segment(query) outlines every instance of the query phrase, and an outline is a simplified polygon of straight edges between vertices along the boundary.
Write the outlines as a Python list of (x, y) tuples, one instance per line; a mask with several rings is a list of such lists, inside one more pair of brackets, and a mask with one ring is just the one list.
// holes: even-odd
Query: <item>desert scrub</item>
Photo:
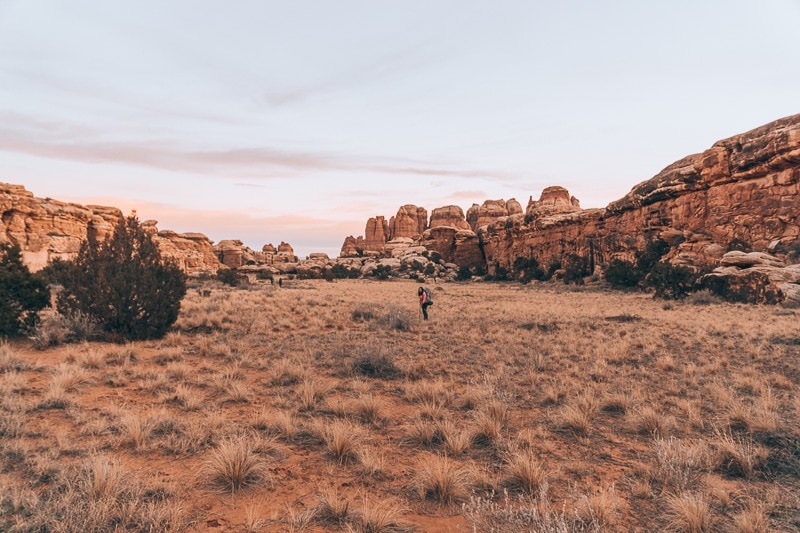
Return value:
[(363, 376), (379, 379), (389, 380), (401, 377), (402, 372), (395, 362), (393, 356), (386, 347), (375, 343), (369, 343), (355, 347), (351, 369), (353, 374)]
[(536, 495), (540, 489), (547, 486), (549, 472), (530, 450), (523, 450), (509, 453), (505, 459), (505, 463), (501, 485), (508, 490), (530, 495)]
[(99, 533), (118, 530), (141, 531), (184, 531), (189, 523), (182, 507), (168, 486), (147, 486), (116, 461), (106, 456), (93, 455), (74, 468), (69, 468), (57, 475), (53, 483), (37, 498), (31, 498), (20, 508), (16, 518), (19, 531), (78, 531), (90, 533)]
[(324, 443), (329, 456), (341, 464), (352, 463), (358, 460), (361, 447), (361, 433), (359, 429), (351, 423), (346, 421), (337, 420), (330, 423), (325, 424), (320, 427), (320, 435)]
[(708, 453), (707, 446), (701, 441), (693, 442), (681, 440), (672, 437), (666, 438), (656, 437), (653, 444), (654, 458), (654, 467), (652, 471), (652, 479), (662, 487), (665, 492), (680, 492), (698, 486), (704, 474), (708, 469)]
[(210, 451), (204, 465), (206, 478), (211, 487), (224, 491), (234, 493), (251, 486), (272, 482), (266, 462), (255, 452), (250, 442), (244, 436), (226, 438), (214, 449)]
[(443, 504), (458, 503), (466, 500), (473, 486), (474, 476), (472, 470), (446, 457), (440, 456), (431, 456), (420, 462), (419, 473), (416, 480), (416, 491), (419, 497), (424, 500), (432, 500)]

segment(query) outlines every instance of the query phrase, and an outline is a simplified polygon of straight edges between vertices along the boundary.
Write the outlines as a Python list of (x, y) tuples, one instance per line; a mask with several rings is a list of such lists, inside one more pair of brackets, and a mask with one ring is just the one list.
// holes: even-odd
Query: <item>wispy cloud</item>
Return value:
[(329, 172), (370, 173), (512, 180), (514, 175), (506, 172), (489, 169), (461, 168), (454, 165), (431, 164), (421, 161), (379, 156), (342, 155), (320, 151), (296, 151), (265, 147), (232, 148), (223, 150), (188, 149), (172, 141), (147, 140), (143, 141), (109, 141), (97, 140), (98, 135), (61, 122), (56, 128), (51, 123), (18, 115), (4, 114), (5, 120), (0, 126), (0, 150), (27, 154), (41, 157), (91, 163), (119, 163), (153, 167), (165, 170), (261, 179), (284, 177), (292, 173), (301, 174), (308, 171)]

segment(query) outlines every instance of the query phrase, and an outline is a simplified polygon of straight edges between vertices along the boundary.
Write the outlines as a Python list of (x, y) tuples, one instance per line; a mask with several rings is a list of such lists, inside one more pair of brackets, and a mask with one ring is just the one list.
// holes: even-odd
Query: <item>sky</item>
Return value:
[(135, 210), (141, 220), (157, 219), (159, 229), (202, 232), (214, 241), (238, 239), (257, 251), (266, 243), (290, 242), (301, 258), (314, 251), (336, 256), (346, 235), (362, 235), (368, 216), (395, 214), (401, 205), (468, 207), (487, 199), (516, 198), (524, 205), (549, 185), (563, 185), (587, 207), (603, 207), (679, 158), (708, 149), (714, 142), (800, 111), (800, 0), (587, 1), (303, 0), (168, 0), (0, 0), (0, 181), (23, 185), (38, 197)]

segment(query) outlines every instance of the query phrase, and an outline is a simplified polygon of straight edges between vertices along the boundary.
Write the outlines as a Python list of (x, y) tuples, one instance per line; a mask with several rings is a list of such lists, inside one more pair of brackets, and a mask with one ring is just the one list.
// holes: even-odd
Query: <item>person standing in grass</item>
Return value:
[(424, 320), (428, 320), (428, 313), (427, 308), (433, 304), (430, 292), (430, 290), (419, 286), (418, 295), (423, 316)]

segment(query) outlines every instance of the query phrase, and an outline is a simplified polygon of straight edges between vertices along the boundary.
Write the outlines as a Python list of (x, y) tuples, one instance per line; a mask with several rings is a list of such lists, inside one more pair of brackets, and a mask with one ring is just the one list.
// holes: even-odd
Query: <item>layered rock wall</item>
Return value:
[(566, 254), (575, 253), (592, 259), (595, 264), (605, 263), (613, 257), (631, 258), (636, 250), (641, 250), (648, 238), (662, 238), (674, 246), (669, 257), (675, 261), (698, 266), (715, 266), (727, 246), (734, 240), (746, 243), (752, 250), (777, 253), (800, 240), (800, 115), (794, 115), (716, 143), (703, 153), (692, 155), (674, 163), (651, 179), (635, 187), (626, 196), (602, 209), (580, 210), (572, 200), (566, 202), (566, 191), (546, 189), (539, 201), (529, 203), (525, 218), (492, 223), (480, 229), (479, 234), (490, 270), (497, 266), (509, 269), (517, 257), (533, 257), (545, 264), (561, 260)]
[[(66, 203), (46, 198), (37, 198), (22, 186), (0, 183), (0, 211), (2, 218), (0, 225), (0, 242), (20, 245), (24, 263), (33, 271), (38, 271), (54, 259), (70, 260), (76, 257), (82, 243), (91, 231), (100, 241), (110, 235), (118, 221), (124, 216), (121, 210), (112, 207)], [(155, 221), (147, 221), (142, 224), (147, 232), (152, 234), (164, 256), (172, 258), (189, 273), (204, 271), (214, 271), (220, 266), (212, 248), (211, 243), (204, 235), (196, 233), (179, 234), (171, 231), (158, 231)]]

